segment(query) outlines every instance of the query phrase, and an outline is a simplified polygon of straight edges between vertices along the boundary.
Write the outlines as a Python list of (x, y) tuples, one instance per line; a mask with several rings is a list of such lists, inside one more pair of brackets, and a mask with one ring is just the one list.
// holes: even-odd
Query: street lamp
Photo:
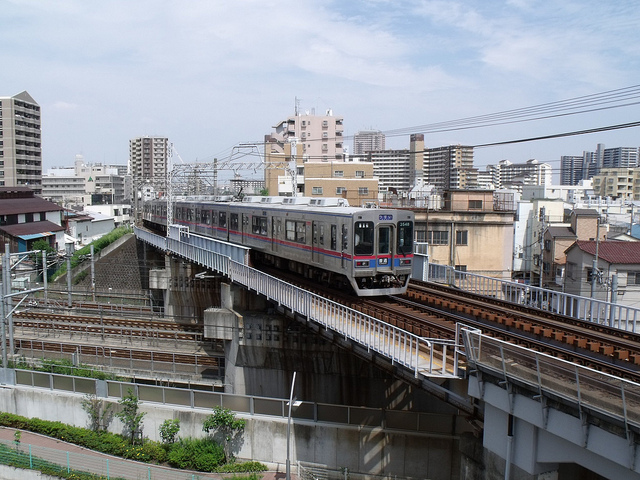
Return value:
[(291, 480), (290, 455), (290, 439), (291, 421), (292, 407), (297, 407), (302, 403), (299, 401), (294, 401), (294, 396), (293, 398), (296, 376), (296, 372), (294, 372), (291, 387), (290, 396), (288, 404), (288, 412), (287, 435), (287, 445), (286, 468), (286, 480)]

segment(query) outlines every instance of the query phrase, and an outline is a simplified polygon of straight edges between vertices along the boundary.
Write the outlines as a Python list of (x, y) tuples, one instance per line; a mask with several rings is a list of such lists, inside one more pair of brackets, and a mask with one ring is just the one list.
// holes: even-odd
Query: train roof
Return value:
[(197, 203), (215, 205), (228, 205), (234, 207), (248, 207), (286, 209), (294, 211), (299, 210), (328, 213), (341, 214), (352, 214), (356, 212), (368, 212), (398, 210), (394, 209), (373, 207), (371, 205), (364, 207), (350, 206), (346, 199), (337, 197), (321, 197), (317, 198), (307, 197), (256, 196), (245, 196), (242, 201), (232, 200), (231, 196), (190, 196), (186, 197), (176, 197), (175, 202)]

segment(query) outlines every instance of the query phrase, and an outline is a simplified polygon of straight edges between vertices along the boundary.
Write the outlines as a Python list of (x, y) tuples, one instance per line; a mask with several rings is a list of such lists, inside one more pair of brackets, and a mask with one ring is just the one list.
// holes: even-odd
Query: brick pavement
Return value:
[[(59, 458), (65, 459), (67, 454), (83, 455), (90, 464), (90, 459), (101, 460), (109, 459), (112, 464), (118, 464), (111, 473), (112, 477), (119, 476), (135, 479), (139, 477), (139, 472), (149, 466), (149, 464), (128, 460), (98, 452), (50, 437), (26, 431), (22, 430), (20, 444), (24, 451), (28, 451), (28, 446), (37, 447), (43, 447), (50, 450), (55, 450), (59, 452)], [(154, 465), (152, 478), (170, 480), (194, 477), (220, 480), (225, 477), (218, 474), (210, 474), (199, 472), (193, 472)], [(17, 429), (4, 427), (0, 427), (0, 440), (7, 442), (13, 442), (15, 433)], [(281, 480), (285, 478), (285, 472), (265, 472), (261, 480)], [(37, 456), (38, 448), (34, 448), (34, 456)], [(105, 473), (98, 471), (94, 473)]]

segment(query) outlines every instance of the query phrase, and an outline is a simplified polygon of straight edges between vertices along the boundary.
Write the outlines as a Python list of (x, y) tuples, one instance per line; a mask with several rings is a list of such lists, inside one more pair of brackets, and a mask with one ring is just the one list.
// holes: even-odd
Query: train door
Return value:
[(341, 248), (342, 254), (341, 256), (342, 260), (341, 267), (346, 269), (347, 263), (347, 255), (349, 254), (348, 249), (348, 230), (347, 225), (343, 224), (342, 223), (341, 240)]
[(271, 234), (272, 242), (272, 251), (276, 253), (279, 249), (279, 241), (280, 235), (282, 231), (281, 219), (272, 217), (272, 236)]
[(248, 228), (249, 222), (249, 217), (246, 213), (242, 213), (241, 235), (241, 241), (244, 246), (246, 243), (246, 236)]
[(393, 270), (394, 254), (393, 250), (394, 240), (394, 230), (393, 225), (381, 225), (378, 227), (377, 250), (376, 254), (377, 258), (377, 272), (390, 272)]
[(321, 237), (321, 229), (324, 227), (318, 222), (313, 220), (312, 225), (312, 262), (317, 264), (322, 263), (323, 257), (320, 251)]

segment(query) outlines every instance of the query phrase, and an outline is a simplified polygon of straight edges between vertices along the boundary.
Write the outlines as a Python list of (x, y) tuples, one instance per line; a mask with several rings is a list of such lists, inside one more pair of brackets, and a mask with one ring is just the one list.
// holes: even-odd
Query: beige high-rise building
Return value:
[(381, 151), (385, 150), (385, 134), (378, 130), (361, 130), (354, 135), (353, 142), (353, 150), (352, 155), (361, 155), (366, 153), (366, 152)]
[(28, 92), (24, 91), (14, 96), (8, 97), (0, 97), (0, 186), (29, 186), (36, 194), (41, 194), (42, 172), (41, 119), (40, 107)]
[(327, 110), (325, 115), (319, 117), (313, 113), (298, 113), (278, 123), (271, 134), (265, 136), (265, 186), (270, 195), (340, 197), (346, 198), (352, 206), (378, 201), (378, 181), (373, 174), (373, 162), (345, 162), (343, 151), (343, 118), (334, 116), (331, 110)]
[(135, 138), (130, 140), (130, 153), (128, 165), (128, 171), (132, 178), (133, 190), (136, 191), (142, 186), (146, 188), (151, 187), (158, 195), (165, 191), (166, 178), (169, 160), (169, 140), (165, 137), (159, 137), (145, 136)]
[(477, 170), (473, 166), (473, 147), (469, 146), (454, 145), (435, 148), (426, 148), (424, 154), (424, 180), (426, 184), (434, 185), (441, 193), (446, 190), (461, 189), (473, 189), (477, 188)]
[(602, 197), (610, 197), (630, 201), (635, 201), (640, 200), (640, 168), (603, 168), (599, 174), (592, 177), (594, 193)]

